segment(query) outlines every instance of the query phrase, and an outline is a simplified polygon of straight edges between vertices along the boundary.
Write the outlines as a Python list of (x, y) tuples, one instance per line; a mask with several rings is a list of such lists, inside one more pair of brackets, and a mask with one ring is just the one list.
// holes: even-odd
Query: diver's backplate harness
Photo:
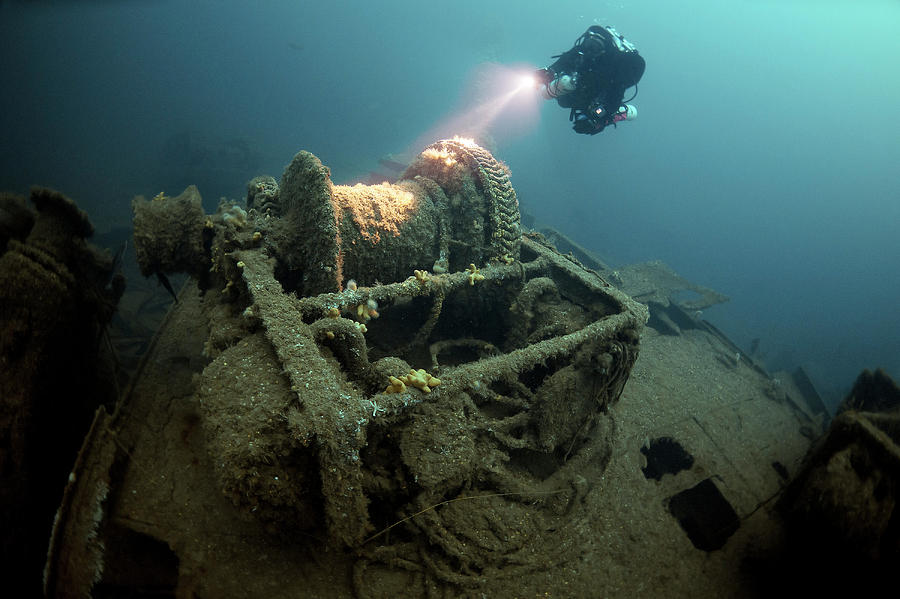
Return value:
[[(598, 58), (612, 51), (619, 55), (637, 53), (636, 47), (610, 26), (592, 26), (578, 38), (568, 52), (552, 57), (558, 60), (549, 68), (542, 70), (549, 75), (541, 89), (541, 94), (544, 99), (556, 99), (577, 90), (584, 81), (584, 74), (593, 71)], [(621, 113), (624, 119), (630, 120), (636, 116), (636, 110), (625, 103), (633, 100), (637, 93), (637, 76), (634, 81), (622, 82), (627, 87), (635, 87), (635, 93), (618, 108), (616, 114)], [(604, 109), (600, 103), (594, 102), (587, 109), (588, 113), (602, 114)], [(580, 108), (573, 106), (569, 120), (574, 120)], [(612, 124), (623, 119), (612, 119)], [(562, 67), (558, 73), (553, 67)]]

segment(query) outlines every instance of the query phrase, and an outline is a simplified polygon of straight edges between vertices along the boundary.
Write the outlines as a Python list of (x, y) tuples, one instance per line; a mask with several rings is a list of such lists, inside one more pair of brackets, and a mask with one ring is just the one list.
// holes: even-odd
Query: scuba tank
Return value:
[(544, 99), (553, 99), (571, 92), (575, 90), (577, 83), (576, 76), (565, 74), (560, 76), (541, 88), (541, 94)]
[(625, 120), (631, 121), (637, 118), (637, 108), (633, 105), (629, 104), (625, 104), (620, 106), (619, 110), (614, 116), (614, 122), (619, 122)]

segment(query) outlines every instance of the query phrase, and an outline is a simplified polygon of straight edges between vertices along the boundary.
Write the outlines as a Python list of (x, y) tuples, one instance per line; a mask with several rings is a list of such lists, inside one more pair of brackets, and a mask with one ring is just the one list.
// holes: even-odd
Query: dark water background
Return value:
[(639, 48), (648, 63), (637, 100), (639, 119), (593, 137), (575, 135), (568, 127), (566, 111), (548, 103), (529, 112), (520, 98), (506, 106), (510, 114), (488, 129), (494, 152), (512, 168), (512, 180), (525, 209), (618, 264), (661, 258), (686, 278), (728, 294), (733, 300), (704, 314), (744, 348), (756, 337), (771, 369), (803, 365), (833, 405), (862, 368), (882, 366), (900, 376), (900, 186), (897, 173), (900, 162), (900, 3), (895, 0), (722, 0), (575, 2), (492, 0), (419, 1), (241, 2), (236, 1), (0, 2), (0, 153), (0, 188), (20, 192), (35, 183), (59, 188), (86, 208), (100, 233), (129, 225), (133, 195), (178, 194), (188, 183), (198, 184), (210, 212), (220, 196), (242, 197), (246, 180), (260, 172), (278, 176), (297, 149), (309, 149), (330, 166), (336, 183), (360, 181), (385, 155), (415, 152), (449, 130), (465, 108), (508, 84), (496, 65), (545, 66), (592, 23), (612, 24)]

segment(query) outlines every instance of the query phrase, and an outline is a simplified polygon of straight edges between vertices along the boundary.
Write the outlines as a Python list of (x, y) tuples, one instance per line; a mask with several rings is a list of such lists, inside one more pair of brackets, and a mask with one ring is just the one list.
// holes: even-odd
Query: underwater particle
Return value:
[(390, 384), (385, 388), (385, 393), (391, 394), (402, 393), (407, 390), (406, 385), (401, 379), (393, 376), (389, 377)]
[(339, 309), (335, 307), (330, 307), (326, 312), (326, 316), (330, 318), (338, 318), (340, 315), (340, 311)]
[(470, 286), (474, 286), (475, 282), (484, 280), (485, 277), (481, 274), (479, 269), (472, 262), (466, 270), (469, 272), (468, 279)]

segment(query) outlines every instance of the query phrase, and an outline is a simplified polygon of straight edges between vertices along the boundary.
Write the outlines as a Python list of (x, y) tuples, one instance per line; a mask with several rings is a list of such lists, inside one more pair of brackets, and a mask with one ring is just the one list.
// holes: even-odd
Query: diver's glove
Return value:
[(547, 68), (543, 68), (537, 70), (534, 75), (536, 82), (540, 85), (547, 85), (554, 80), (556, 76), (555, 72), (551, 69)]

